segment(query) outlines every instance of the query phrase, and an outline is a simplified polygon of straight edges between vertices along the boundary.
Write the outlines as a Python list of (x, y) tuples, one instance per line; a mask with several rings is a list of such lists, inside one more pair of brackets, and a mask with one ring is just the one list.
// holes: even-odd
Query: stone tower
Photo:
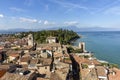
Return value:
[(85, 43), (84, 42), (80, 42), (79, 44), (79, 48), (82, 49), (83, 52), (86, 52), (85, 47)]
[(28, 46), (33, 46), (34, 44), (33, 36), (34, 35), (30, 34), (28, 36)]

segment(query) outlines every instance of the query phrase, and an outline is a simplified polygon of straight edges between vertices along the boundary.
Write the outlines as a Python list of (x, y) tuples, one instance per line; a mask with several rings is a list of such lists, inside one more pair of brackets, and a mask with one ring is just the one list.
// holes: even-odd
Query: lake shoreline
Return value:
[[(87, 36), (85, 35), (82, 32), (78, 33), (79, 35), (86, 36), (86, 37), (81, 37), (80, 38), (73, 41), (73, 43), (72, 43), (73, 46), (78, 46), (79, 42), (84, 42), (84, 38), (85, 38), (85, 43), (86, 43), (87, 50), (94, 52), (94, 55), (96, 57), (96, 59), (103, 62), (105, 62), (110, 64), (115, 64), (118, 65), (120, 69), (120, 65), (116, 62), (116, 60), (112, 60), (112, 58), (115, 58), (112, 56), (112, 58), (110, 60), (108, 60), (109, 59), (109, 57), (108, 58), (104, 58), (108, 56), (103, 56), (104, 54), (102, 55), (103, 56), (103, 60), (101, 56), (100, 57), (97, 56), (101, 55), (100, 53), (103, 53), (103, 51), (99, 50), (98, 51), (93, 51), (96, 50), (97, 50), (92, 48), (93, 45), (94, 47), (96, 48), (96, 47), (99, 47), (99, 45), (97, 46), (96, 45), (94, 46), (94, 44), (97, 44), (97, 43), (94, 43), (94, 44), (91, 43), (90, 42), (94, 42), (90, 40), (91, 39), (91, 35), (89, 36), (89, 34), (87, 34)], [(94, 35), (98, 35), (99, 34), (99, 35), (102, 34), (102, 36), (106, 36), (106, 35), (109, 35), (107, 37), (109, 37), (111, 35), (107, 33), (108, 34), (100, 33), (100, 32), (97, 32), (97, 33), (95, 32), (96, 34), (92, 34), (92, 37), (96, 37)], [(100, 38), (101, 36), (96, 36)], [(94, 32), (90, 32), (90, 33), (94, 33)], [(104, 52), (105, 53), (107, 54), (107, 52)], [(92, 44), (92, 46), (89, 45)], [(101, 52), (98, 52), (98, 51), (101, 51)], [(95, 39), (94, 41), (96, 41)], [(87, 44), (86, 41), (87, 41)], [(90, 37), (90, 39), (89, 38)], [(86, 40), (86, 39), (88, 39)], [(84, 32), (85, 33), (85, 32)], [(106, 32), (105, 32), (106, 33)], [(118, 33), (118, 32), (117, 32)], [(101, 44), (102, 45), (102, 44)], [(104, 44), (105, 45), (105, 44)], [(96, 46), (96, 47), (95, 46)], [(97, 48), (98, 49), (98, 48)], [(101, 57), (101, 58), (100, 58)]]

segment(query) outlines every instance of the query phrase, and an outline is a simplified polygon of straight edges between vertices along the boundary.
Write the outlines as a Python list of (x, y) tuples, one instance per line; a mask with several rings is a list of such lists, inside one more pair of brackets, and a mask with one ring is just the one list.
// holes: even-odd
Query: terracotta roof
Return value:
[(100, 76), (102, 76), (107, 77), (107, 73), (105, 68), (102, 66), (96, 66), (97, 75)]
[(52, 48), (48, 46), (45, 47), (40, 49), (43, 50), (52, 50)]
[(72, 61), (70, 60), (64, 60), (64, 63), (72, 64)]
[(9, 50), (5, 53), (9, 56), (14, 56), (12, 57), (20, 56), (18, 55), (22, 52), (20, 51)]
[(43, 65), (44, 65), (47, 66), (45, 65), (50, 65), (52, 61), (51, 59), (47, 59), (43, 61)]
[(23, 57), (19, 60), (22, 62), (27, 62), (32, 58), (28, 56), (29, 57)]
[(3, 77), (2, 76), (0, 80), (28, 80), (29, 78), (29, 77), (17, 74), (10, 73), (6, 72), (6, 73)]
[(0, 46), (0, 50), (3, 50), (5, 48), (2, 46)]
[(62, 55), (64, 55), (64, 57), (68, 57), (70, 56), (66, 53)]
[(51, 73), (50, 80), (62, 80), (60, 76), (56, 73)]
[(20, 55), (16, 53), (12, 53), (14, 54), (11, 54), (8, 56), (17, 57)]
[(54, 57), (62, 57), (64, 55), (62, 53), (58, 53), (54, 52)]
[(101, 63), (96, 60), (94, 60), (84, 59), (82, 63), (85, 63), (89, 65), (94, 64), (95, 65), (99, 65)]
[(37, 64), (38, 63), (38, 59), (31, 59), (30, 62), (30, 64)]
[(50, 79), (42, 78), (37, 78), (37, 80), (48, 80)]
[(4, 69), (0, 69), (0, 79), (7, 71)]
[(110, 80), (120, 80), (120, 69), (114, 68), (112, 69), (114, 70), (116, 74), (114, 75), (110, 74), (108, 75), (109, 79)]
[(0, 69), (7, 69), (5, 70), (9, 69), (9, 66), (11, 65), (7, 64), (9, 65), (0, 65)]
[(93, 64), (98, 65), (101, 63), (96, 60), (90, 60), (86, 58), (80, 57), (76, 55), (73, 55), (76, 61), (80, 64), (81, 63), (85, 63), (89, 65), (89, 64)]
[(82, 78), (88, 77), (86, 76), (89, 74), (90, 70), (87, 68), (81, 70)]
[(100, 65), (101, 63), (96, 60), (92, 60), (95, 65)]
[(41, 57), (40, 62), (42, 62), (43, 65), (46, 66), (50, 65), (52, 61), (52, 59), (50, 58), (42, 58)]
[(56, 64), (56, 68), (59, 69), (67, 68), (68, 71), (69, 68), (69, 64), (63, 63), (64, 62), (59, 62)]
[(84, 62), (86, 60), (82, 57), (78, 57), (80, 56), (73, 55), (73, 56), (78, 63), (80, 64)]
[(81, 72), (81, 76), (82, 74), (81, 78), (82, 76), (82, 80), (98, 80), (97, 73), (96, 75), (96, 71), (93, 67), (93, 69), (82, 69)]

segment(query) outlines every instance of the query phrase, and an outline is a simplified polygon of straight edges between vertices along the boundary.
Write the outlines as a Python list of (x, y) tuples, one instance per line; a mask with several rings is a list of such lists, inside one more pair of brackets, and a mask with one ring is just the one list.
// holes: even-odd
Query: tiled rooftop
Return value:
[(3, 69), (0, 69), (0, 79), (3, 75), (4, 77), (4, 73), (5, 74), (7, 70)]
[(97, 75), (100, 76), (102, 76), (107, 77), (107, 73), (106, 69), (102, 66), (96, 66)]
[(120, 70), (115, 68), (112, 69), (114, 70), (116, 74), (114, 75), (111, 74), (109, 76), (108, 74), (109, 80), (120, 80)]

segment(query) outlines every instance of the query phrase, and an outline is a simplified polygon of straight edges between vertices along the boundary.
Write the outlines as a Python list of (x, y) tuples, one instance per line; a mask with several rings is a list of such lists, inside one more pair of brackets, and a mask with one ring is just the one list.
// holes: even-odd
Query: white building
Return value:
[(34, 35), (30, 34), (28, 36), (28, 46), (33, 46), (34, 45), (33, 36)]
[(85, 43), (84, 42), (80, 42), (79, 44), (79, 48), (82, 49), (83, 52), (86, 52), (85, 47)]
[(56, 37), (48, 37), (46, 40), (46, 42), (51, 43), (56, 43), (57, 41)]

